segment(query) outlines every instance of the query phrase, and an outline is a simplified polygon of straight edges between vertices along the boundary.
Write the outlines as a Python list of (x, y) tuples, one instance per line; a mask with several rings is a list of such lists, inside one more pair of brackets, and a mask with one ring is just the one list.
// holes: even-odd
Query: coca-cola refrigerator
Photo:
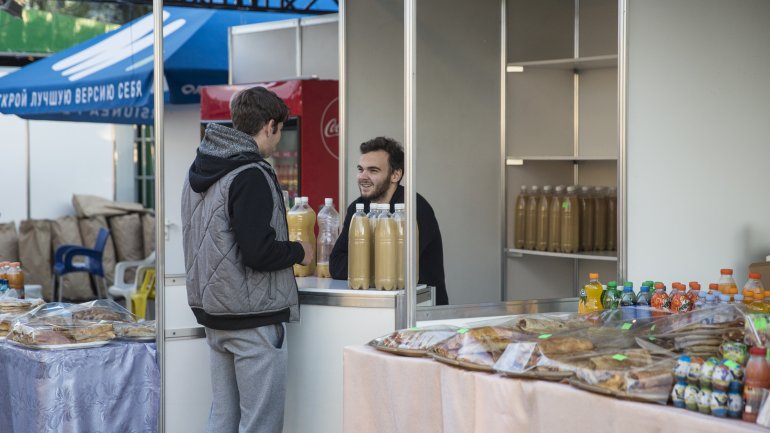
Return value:
[(299, 80), (292, 80), (250, 84), (206, 86), (201, 87), (201, 134), (207, 124), (213, 122), (231, 126), (230, 100), (237, 91), (247, 88), (258, 86), (264, 87), (274, 92), (286, 102), (290, 112), (289, 119), (284, 124), (281, 140), (274, 155), (269, 161), (273, 165), (282, 188), (288, 192), (291, 204), (297, 196), (308, 196), (312, 207), (317, 210), (323, 203), (325, 198), (330, 197), (338, 204), (339, 167), (338, 162), (338, 82), (334, 80)]

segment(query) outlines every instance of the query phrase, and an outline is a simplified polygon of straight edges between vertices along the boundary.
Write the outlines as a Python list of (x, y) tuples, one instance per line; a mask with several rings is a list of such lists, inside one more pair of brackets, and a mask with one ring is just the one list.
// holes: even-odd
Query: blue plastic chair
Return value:
[[(101, 228), (97, 236), (95, 244), (93, 248), (88, 248), (78, 245), (62, 245), (57, 248), (54, 255), (53, 278), (53, 297), (60, 302), (62, 301), (62, 291), (58, 284), (61, 277), (66, 274), (76, 272), (87, 272), (93, 281), (97, 289), (97, 296), (100, 298), (106, 298), (103, 288), (104, 284), (103, 254), (110, 232), (108, 228)], [(74, 259), (82, 256), (86, 260), (75, 262)], [(94, 276), (100, 277), (102, 284), (95, 280)]]

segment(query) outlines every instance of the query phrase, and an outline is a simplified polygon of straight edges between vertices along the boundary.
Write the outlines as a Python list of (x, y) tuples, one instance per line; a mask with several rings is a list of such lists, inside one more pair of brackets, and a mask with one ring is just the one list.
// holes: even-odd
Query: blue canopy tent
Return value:
[[(0, 78), (0, 112), (34, 120), (56, 120), (132, 124), (153, 124), (153, 17), (149, 14), (110, 32), (40, 60)], [(165, 102), (171, 104), (186, 104), (199, 102), (198, 87), (204, 85), (227, 83), (228, 70), (227, 39), (229, 26), (298, 18), (302, 16), (284, 13), (252, 12), (173, 7), (163, 9), (164, 28)]]

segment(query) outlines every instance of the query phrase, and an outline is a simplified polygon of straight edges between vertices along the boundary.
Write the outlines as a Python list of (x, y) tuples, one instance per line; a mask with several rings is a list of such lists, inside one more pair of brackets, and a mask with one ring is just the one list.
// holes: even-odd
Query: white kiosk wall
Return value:
[(633, 282), (653, 278), (663, 281), (687, 281), (716, 282), (722, 267), (733, 267), (739, 284), (745, 281), (748, 265), (770, 255), (770, 203), (767, 199), (767, 164), (770, 158), (770, 47), (770, 2), (763, 0), (720, 1), (716, 0), (632, 0), (628, 8), (628, 77), (627, 148), (628, 170), (628, 276)]
[[(499, 302), (501, 294), (501, 256), (502, 252), (500, 142), (500, 1), (473, 2), (428, 0), (418, 2), (417, 19), (417, 98), (416, 189), (432, 204), (441, 229), (444, 246), (444, 263), (450, 304)], [(360, 143), (381, 134), (403, 142), (403, 2), (364, 1), (346, 2), (346, 48), (347, 130), (346, 150), (347, 162), (347, 204), (358, 196), (356, 172)]]

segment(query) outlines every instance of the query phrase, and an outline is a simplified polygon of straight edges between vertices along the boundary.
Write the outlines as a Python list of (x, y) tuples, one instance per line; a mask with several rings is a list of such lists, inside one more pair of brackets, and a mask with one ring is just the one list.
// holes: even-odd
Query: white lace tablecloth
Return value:
[(0, 432), (36, 432), (141, 433), (156, 432), (159, 408), (160, 377), (155, 343), (122, 342), (116, 341), (102, 347), (66, 350), (31, 350), (3, 341), (0, 345)]

